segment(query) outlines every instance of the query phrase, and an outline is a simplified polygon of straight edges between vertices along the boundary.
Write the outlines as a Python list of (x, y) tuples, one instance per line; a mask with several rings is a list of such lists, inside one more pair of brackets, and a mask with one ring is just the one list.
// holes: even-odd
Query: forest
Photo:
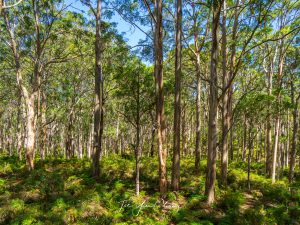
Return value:
[(300, 1), (293, 0), (0, 0), (0, 224), (126, 224), (211, 225), (215, 224), (266, 225), (300, 225), (300, 219), (300, 51)]

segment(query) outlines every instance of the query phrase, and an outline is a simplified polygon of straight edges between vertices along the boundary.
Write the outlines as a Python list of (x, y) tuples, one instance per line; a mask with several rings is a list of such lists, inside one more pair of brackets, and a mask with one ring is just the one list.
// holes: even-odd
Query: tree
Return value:
[(176, 10), (177, 8), (176, 31), (176, 36), (175, 71), (175, 87), (174, 110), (174, 124), (173, 145), (172, 178), (172, 187), (174, 191), (179, 191), (180, 173), (180, 130), (181, 122), (180, 124), (181, 110), (181, 73), (181, 39), (182, 27), (181, 29), (182, 23), (182, 0), (177, 0), (177, 5)]
[(166, 197), (167, 187), (167, 167), (166, 163), (167, 155), (167, 151), (165, 145), (166, 125), (164, 115), (164, 104), (163, 81), (163, 32), (162, 15), (162, 11), (163, 7), (162, 0), (155, 0), (155, 28), (154, 47), (155, 57), (154, 55), (155, 60), (154, 67), (154, 72), (156, 87), (156, 114), (157, 136), (158, 151), (159, 161), (159, 183), (161, 196), (164, 198)]
[(24, 83), (20, 59), (19, 47), (12, 25), (12, 21), (8, 12), (3, 10), (2, 14), (3, 14), (5, 25), (6, 31), (8, 32), (10, 45), (11, 50), (14, 57), (14, 61), (17, 81), (18, 86), (23, 97), (26, 109), (26, 135), (27, 139), (25, 148), (25, 152), (27, 164), (29, 170), (34, 170), (34, 164), (35, 142), (36, 138), (35, 131), (35, 105), (36, 87), (36, 79), (33, 83), (33, 89), (32, 93), (30, 93)]
[(101, 0), (97, 0), (96, 10), (94, 10), (89, 1), (83, 3), (88, 5), (92, 11), (95, 17), (96, 24), (95, 37), (95, 82), (94, 97), (95, 101), (94, 110), (94, 141), (93, 146), (92, 169), (92, 173), (94, 177), (99, 177), (100, 173), (100, 160), (102, 149), (102, 139), (104, 122), (103, 109), (103, 80), (101, 60), (102, 60), (102, 52), (101, 29), (101, 16), (102, 2)]
[(194, 63), (194, 65), (196, 72), (196, 120), (195, 153), (195, 166), (196, 174), (200, 172), (201, 147), (201, 115), (203, 111), (201, 107), (201, 103), (202, 81), (205, 80), (203, 74), (205, 69), (204, 62), (201, 66), (201, 54), (204, 48), (206, 43), (206, 39), (208, 35), (209, 27), (206, 23), (206, 27), (202, 29), (203, 34), (203, 38), (200, 39), (199, 37), (201, 33), (201, 20), (199, 23), (199, 16), (206, 13), (209, 18), (209, 11), (207, 14), (205, 7), (198, 9), (195, 3), (191, 3), (192, 13), (189, 19), (193, 20), (193, 24), (191, 29), (193, 38), (193, 42), (194, 46), (190, 46), (188, 42), (187, 44), (188, 48), (191, 53), (191, 59)]
[[(222, 138), (221, 142), (222, 142), (221, 148), (222, 153), (221, 166), (221, 181), (224, 186), (228, 185), (227, 184), (227, 180), (228, 160), (228, 135), (230, 123), (229, 108), (230, 107), (229, 100), (229, 90), (223, 95), (222, 104)], [(224, 0), (223, 7), (222, 29), (222, 73), (223, 77), (222, 81), (223, 89), (225, 89), (228, 83), (229, 79), (229, 74), (227, 70), (227, 42), (226, 23), (227, 15), (226, 0)]]
[(207, 202), (210, 206), (215, 200), (215, 192), (216, 168), (217, 134), (217, 121), (218, 99), (218, 77), (217, 73), (218, 59), (218, 36), (219, 22), (221, 11), (223, 4), (223, 0), (213, 0), (212, 3), (212, 14), (213, 12), (212, 21), (212, 42), (211, 51), (210, 74), (210, 81), (209, 104), (209, 110), (208, 133), (208, 149), (207, 168), (205, 188), (205, 195), (207, 195)]
[(138, 196), (140, 192), (140, 172), (142, 151), (143, 149), (142, 143), (143, 137), (142, 132), (142, 128), (148, 124), (147, 117), (147, 113), (150, 111), (154, 104), (153, 99), (154, 94), (153, 91), (153, 80), (149, 69), (144, 66), (140, 60), (132, 56), (128, 56), (123, 62), (127, 62), (126, 66), (122, 66), (118, 74), (116, 74), (115, 79), (118, 80), (117, 87), (115, 91), (115, 95), (119, 100), (121, 107), (118, 111), (128, 124), (134, 128), (135, 132), (134, 146), (135, 162), (135, 177), (136, 195)]

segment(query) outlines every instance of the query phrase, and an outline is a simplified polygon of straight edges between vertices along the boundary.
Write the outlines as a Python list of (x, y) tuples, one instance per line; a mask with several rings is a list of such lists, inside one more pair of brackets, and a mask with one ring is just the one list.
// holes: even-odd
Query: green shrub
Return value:
[(0, 175), (1, 173), (4, 174), (8, 174), (13, 172), (12, 165), (10, 163), (4, 162), (4, 163), (0, 168)]
[(72, 195), (76, 196), (80, 195), (80, 193), (84, 190), (85, 186), (83, 184), (83, 179), (78, 177), (75, 175), (68, 177), (64, 184), (64, 190), (68, 192)]
[(6, 180), (5, 180), (1, 178), (0, 179), (0, 193), (4, 193), (5, 191)]
[(228, 190), (223, 197), (218, 205), (218, 206), (226, 211), (231, 209), (236, 210), (238, 210), (241, 204), (242, 205), (245, 201), (245, 199), (242, 193), (238, 191), (236, 191)]
[(261, 208), (249, 208), (251, 209), (247, 209), (243, 215), (241, 217), (241, 224), (250, 225), (254, 224), (256, 225), (265, 224), (265, 211)]
[(289, 192), (284, 186), (274, 185), (273, 186), (265, 185), (266, 186), (262, 189), (263, 199), (266, 201), (270, 201), (275, 202), (281, 204), (287, 204), (290, 198), (290, 194)]
[(11, 200), (10, 206), (11, 208), (14, 213), (17, 213), (24, 210), (25, 205), (23, 200), (19, 199), (15, 199)]

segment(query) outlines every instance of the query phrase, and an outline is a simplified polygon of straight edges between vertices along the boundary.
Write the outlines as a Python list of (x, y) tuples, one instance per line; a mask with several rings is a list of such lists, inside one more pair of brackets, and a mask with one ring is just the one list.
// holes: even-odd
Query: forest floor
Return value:
[[(252, 164), (251, 171), (251, 190), (248, 190), (247, 181), (247, 164), (234, 162), (229, 165), (228, 188), (216, 187), (217, 202), (212, 207), (208, 207), (205, 202), (204, 190), (205, 180), (205, 161), (201, 161), (201, 175), (195, 175), (193, 168), (193, 158), (183, 158), (181, 168), (181, 189), (178, 193), (168, 192), (168, 200), (163, 201), (159, 199), (157, 172), (158, 167), (156, 159), (142, 158), (141, 179), (141, 192), (139, 197), (135, 197), (134, 174), (134, 158), (129, 157), (113, 156), (102, 160), (102, 177), (97, 181), (90, 176), (90, 163), (88, 159), (78, 160), (48, 159), (43, 162), (38, 160), (35, 171), (30, 172), (26, 171), (25, 162), (12, 157), (2, 156), (0, 160), (0, 224), (183, 224), (239, 224), (243, 225), (250, 224), (300, 224), (300, 175), (298, 170), (296, 174), (296, 181), (292, 187), (287, 184), (287, 171), (282, 171), (280, 180), (273, 185), (270, 180), (265, 178), (263, 174), (264, 168), (263, 164)], [(170, 161), (168, 167), (172, 167)]]

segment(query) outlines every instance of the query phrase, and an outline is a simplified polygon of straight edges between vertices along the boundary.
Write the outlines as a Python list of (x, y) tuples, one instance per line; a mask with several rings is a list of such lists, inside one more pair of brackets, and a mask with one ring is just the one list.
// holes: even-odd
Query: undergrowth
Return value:
[[(263, 164), (253, 163), (251, 170), (251, 190), (247, 190), (247, 166), (243, 163), (231, 163), (229, 167), (228, 182), (228, 188), (216, 186), (217, 202), (212, 207), (208, 207), (205, 202), (206, 198), (204, 194), (205, 182), (205, 161), (201, 161), (201, 175), (196, 175), (193, 166), (193, 158), (182, 158), (181, 173), (181, 190), (177, 193), (169, 192), (166, 200), (162, 201), (159, 197), (158, 186), (157, 161), (150, 158), (143, 158), (141, 170), (141, 192), (139, 197), (135, 197), (134, 174), (134, 159), (120, 156), (112, 156), (103, 159), (101, 163), (102, 168), (100, 180), (96, 180), (90, 176), (90, 162), (87, 158), (82, 160), (74, 159), (48, 159), (44, 161), (37, 161), (35, 170), (31, 172), (26, 171), (25, 162), (13, 157), (1, 156), (0, 161), (0, 224), (7, 224), (183, 224), (278, 224), (299, 224), (300, 218), (300, 208), (299, 173), (296, 173), (296, 182), (292, 187), (288, 185), (285, 177), (288, 173), (284, 170), (282, 180), (271, 186), (271, 180), (265, 178), (263, 174)], [(251, 202), (246, 198), (251, 195)]]

